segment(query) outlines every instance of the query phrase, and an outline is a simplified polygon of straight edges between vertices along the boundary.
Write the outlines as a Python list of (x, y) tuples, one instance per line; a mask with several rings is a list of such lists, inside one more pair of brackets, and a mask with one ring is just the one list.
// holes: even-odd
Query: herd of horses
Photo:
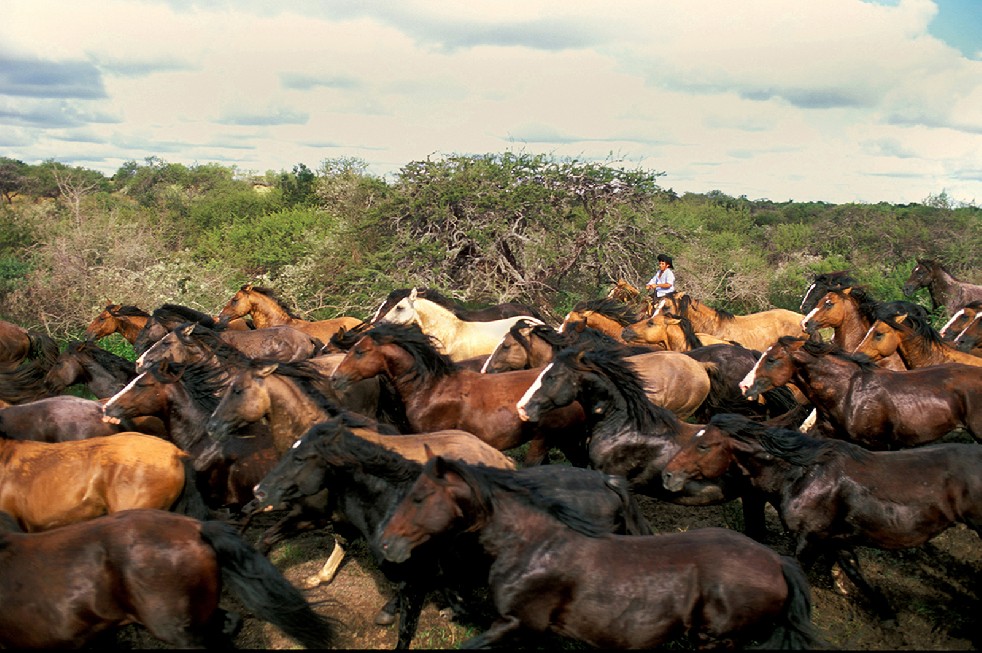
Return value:
[[(936, 331), (925, 308), (911, 301), (879, 302), (846, 271), (816, 275), (796, 312), (782, 308), (736, 316), (680, 291), (654, 301), (621, 279), (606, 297), (580, 302), (556, 325), (530, 306), (512, 302), (469, 309), (429, 288), (392, 291), (369, 319), (302, 320), (270, 288), (244, 284), (215, 316), (173, 303), (149, 311), (109, 302), (86, 328), (84, 339), (58, 346), (52, 339), (0, 320), (0, 603), (0, 647), (76, 647), (97, 643), (125, 623), (137, 622), (165, 644), (187, 647), (232, 645), (242, 618), (218, 605), (225, 586), (248, 611), (308, 647), (335, 647), (341, 606), (314, 608), (267, 558), (274, 544), (305, 529), (347, 530), (366, 542), (379, 569), (397, 590), (375, 617), (379, 625), (398, 623), (397, 648), (410, 648), (427, 595), (438, 591), (458, 619), (472, 619), (479, 629), (466, 647), (504, 645), (543, 632), (602, 648), (654, 648), (684, 637), (698, 647), (814, 648), (824, 644), (811, 619), (812, 600), (806, 572), (820, 560), (838, 565), (880, 619), (896, 619), (895, 607), (859, 569), (856, 547), (900, 549), (919, 546), (956, 523), (982, 533), (982, 287), (957, 280), (934, 260), (919, 260), (902, 290), (908, 298), (923, 287), (949, 320)], [(640, 496), (685, 507), (741, 502), (744, 532), (715, 527), (654, 533), (637, 503)], [(769, 547), (765, 507), (773, 506), (795, 549), (786, 556)], [(323, 568), (304, 581), (305, 588), (331, 582), (346, 557), (340, 537)], [(280, 517), (254, 544), (244, 540), (245, 525), (267, 510)], [(135, 361), (108, 352), (97, 343), (115, 333), (132, 345)], [(961, 432), (977, 443), (944, 441)]]

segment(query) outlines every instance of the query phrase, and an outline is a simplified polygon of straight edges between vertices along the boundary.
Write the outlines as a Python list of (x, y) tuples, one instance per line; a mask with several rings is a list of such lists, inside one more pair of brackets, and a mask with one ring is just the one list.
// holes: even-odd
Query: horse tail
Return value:
[(207, 520), (212, 518), (211, 511), (207, 505), (197, 483), (197, 474), (193, 466), (193, 462), (190, 456), (185, 456), (181, 459), (184, 472), (184, 483), (181, 493), (171, 508), (173, 512), (186, 515), (201, 520)]
[(635, 496), (631, 493), (628, 482), (625, 477), (616, 475), (607, 475), (606, 485), (618, 495), (622, 504), (622, 513), (624, 520), (625, 534), (634, 535), (650, 535), (655, 534), (645, 517)]
[(218, 521), (204, 521), (201, 527), (201, 537), (214, 550), (222, 570), (223, 579), (234, 596), (255, 616), (275, 626), (307, 648), (333, 648), (337, 645), (336, 620), (317, 614), (297, 588), (293, 586), (271, 562), (252, 547), (228, 524)]
[(812, 609), (810, 587), (808, 580), (800, 564), (794, 557), (780, 555), (783, 575), (788, 588), (788, 594), (779, 621), (768, 640), (758, 646), (763, 649), (802, 650), (817, 648), (822, 644), (810, 616)]

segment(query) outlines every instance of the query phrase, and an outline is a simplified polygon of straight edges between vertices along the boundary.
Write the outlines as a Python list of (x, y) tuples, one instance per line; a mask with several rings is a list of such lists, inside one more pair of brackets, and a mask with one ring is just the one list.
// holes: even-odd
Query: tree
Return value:
[(8, 204), (12, 204), (13, 198), (29, 187), (30, 180), (28, 174), (29, 166), (21, 161), (4, 157), (0, 157), (0, 195), (6, 200)]

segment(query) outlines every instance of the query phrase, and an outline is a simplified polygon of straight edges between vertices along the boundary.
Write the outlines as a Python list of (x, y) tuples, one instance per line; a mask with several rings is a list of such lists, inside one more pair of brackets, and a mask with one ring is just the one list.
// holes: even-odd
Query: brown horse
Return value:
[(573, 331), (578, 332), (587, 327), (595, 329), (620, 342), (624, 342), (621, 335), (624, 328), (638, 321), (641, 317), (629, 306), (616, 300), (605, 298), (598, 300), (589, 300), (578, 302), (565, 317), (559, 328), (560, 332), (564, 333)]
[(969, 325), (982, 310), (982, 300), (970, 302), (955, 312), (952, 316), (938, 332), (944, 341), (951, 342)]
[(12, 515), (24, 530), (31, 532), (45, 530), (119, 511), (138, 508), (168, 509), (204, 519), (210, 515), (195, 485), (194, 474), (186, 453), (173, 444), (155, 436), (132, 432), (124, 432), (113, 435), (66, 442), (48, 443), (0, 439), (0, 509)]
[(524, 632), (551, 632), (600, 648), (657, 648), (683, 635), (702, 649), (714, 646), (735, 648), (765, 639), (765, 647), (810, 648), (816, 644), (808, 581), (797, 562), (733, 530), (718, 528), (695, 529), (681, 533), (646, 535), (615, 535), (603, 530), (573, 507), (535, 492), (512, 475), (506, 477), (488, 469), (435, 457), (426, 466), (404, 499), (396, 506), (378, 539), (385, 559), (398, 563), (408, 561), (415, 550), (436, 537), (475, 531), (485, 553), (491, 558), (490, 589), (499, 616), (489, 628), (461, 644), (465, 649), (514, 644)]
[(61, 394), (70, 386), (83, 383), (93, 395), (100, 399), (110, 397), (128, 384), (136, 375), (134, 363), (100, 347), (92, 340), (78, 340), (69, 342), (43, 378), (45, 386), (52, 395)]
[[(433, 339), (414, 325), (378, 324), (364, 334), (349, 351), (332, 376), (336, 388), (342, 391), (356, 381), (381, 375), (390, 379), (402, 401), (411, 431), (422, 432), (446, 429), (459, 429), (472, 433), (498, 450), (508, 450), (530, 442), (524, 461), (528, 464), (538, 464), (545, 460), (551, 446), (563, 448), (563, 442), (574, 440), (583, 427), (584, 415), (578, 403), (546, 415), (537, 423), (522, 422), (515, 408), (515, 404), (538, 374), (538, 370), (522, 370), (490, 375), (459, 367), (446, 355), (439, 351)], [(564, 450), (568, 458), (575, 453), (571, 450)]]
[(248, 331), (253, 328), (240, 319), (225, 324), (219, 325), (215, 317), (191, 307), (178, 304), (166, 303), (154, 310), (138, 333), (133, 344), (134, 350), (138, 356), (143, 353), (151, 346), (173, 329), (188, 323), (194, 322), (211, 329), (234, 332), (239, 331)]
[[(829, 291), (817, 301), (815, 307), (803, 319), (802, 326), (807, 333), (813, 336), (822, 328), (833, 328), (832, 343), (845, 351), (855, 351), (876, 319), (876, 311), (881, 303), (871, 297), (864, 287), (857, 286), (848, 286), (841, 289)], [(899, 354), (894, 353), (879, 360), (878, 365), (889, 369), (898, 370), (908, 369)]]
[(676, 292), (665, 296), (656, 304), (655, 315), (667, 312), (689, 319), (695, 331), (709, 334), (725, 340), (736, 342), (749, 349), (763, 351), (781, 336), (805, 336), (802, 326), (804, 315), (787, 309), (777, 308), (744, 315), (735, 315), (726, 311), (715, 309), (682, 292)]
[(47, 368), (58, 354), (58, 347), (54, 340), (47, 335), (30, 331), (10, 322), (0, 320), (0, 373), (11, 373), (32, 361), (37, 361), (38, 365)]
[(622, 302), (630, 306), (638, 317), (648, 317), (652, 314), (654, 307), (651, 295), (642, 292), (623, 278), (619, 278), (615, 283), (606, 296), (607, 298)]
[(734, 344), (733, 341), (727, 340), (705, 333), (697, 333), (692, 327), (691, 322), (687, 319), (667, 313), (648, 317), (625, 327), (620, 334), (621, 339), (628, 344), (644, 344), (670, 351), (687, 352), (699, 347), (715, 344)]
[(960, 427), (982, 442), (982, 377), (977, 368), (958, 364), (942, 365), (899, 371), (877, 367), (865, 356), (847, 353), (831, 344), (786, 336), (767, 349), (741, 384), (746, 397), (755, 398), (761, 392), (794, 381), (817, 410), (816, 428), (819, 435), (850, 440), (871, 449), (879, 450), (914, 446), (932, 442)]
[(918, 259), (908, 278), (903, 285), (902, 289), (905, 296), (912, 297), (918, 289), (927, 287), (932, 303), (932, 311), (943, 305), (949, 316), (970, 302), (982, 299), (982, 286), (962, 281), (951, 275), (939, 261), (932, 259)]
[(72, 395), (57, 395), (15, 405), (0, 410), (0, 437), (12, 440), (30, 440), (40, 442), (62, 442), (111, 435), (127, 430), (136, 430), (134, 423), (128, 421), (125, 426), (105, 423), (102, 419), (103, 404), (101, 402)]
[(133, 305), (125, 305), (108, 302), (105, 308), (99, 313), (85, 329), (85, 338), (89, 340), (97, 340), (118, 333), (133, 346), (136, 342), (136, 338), (145, 325), (150, 316), (147, 312)]
[(870, 586), (862, 576), (854, 547), (863, 546), (885, 549), (904, 549), (922, 545), (954, 524), (964, 524), (982, 536), (982, 449), (976, 444), (940, 444), (901, 451), (871, 452), (849, 442), (809, 437), (794, 430), (773, 428), (738, 415), (715, 415), (706, 427), (685, 444), (661, 473), (667, 490), (676, 489), (695, 479), (711, 479), (736, 470), (771, 500), (794, 539), (796, 556), (808, 567), (823, 550), (834, 553), (847, 576), (872, 600), (882, 618), (895, 619), (895, 613), (883, 595)]
[(977, 357), (982, 356), (982, 313), (980, 313), (959, 333), (952, 343), (955, 348), (959, 350)]
[(289, 326), (312, 336), (324, 343), (328, 343), (332, 337), (340, 331), (354, 328), (364, 323), (361, 319), (349, 316), (313, 321), (304, 320), (295, 315), (271, 289), (250, 284), (244, 284), (222, 308), (218, 316), (219, 324), (223, 325), (234, 319), (241, 318), (246, 315), (250, 315), (257, 329), (278, 326)]
[[(246, 609), (307, 647), (326, 648), (336, 644), (335, 623), (313, 611), (307, 601), (268, 560), (261, 556), (226, 524), (199, 520), (158, 510), (129, 510), (39, 533), (20, 533), (10, 525), (0, 524), (0, 622), (0, 647), (19, 649), (42, 648), (65, 649), (95, 644), (99, 635), (129, 623), (139, 623), (161, 642), (180, 648), (233, 648), (233, 638), (242, 617), (219, 607), (224, 585)], [(105, 649), (105, 639), (96, 648)]]
[(951, 344), (946, 343), (931, 325), (927, 312), (919, 305), (904, 301), (883, 303), (878, 309), (875, 320), (854, 352), (867, 355), (871, 360), (876, 361), (895, 352), (899, 355), (908, 369), (912, 369), (951, 363), (982, 367), (982, 358), (960, 350)]

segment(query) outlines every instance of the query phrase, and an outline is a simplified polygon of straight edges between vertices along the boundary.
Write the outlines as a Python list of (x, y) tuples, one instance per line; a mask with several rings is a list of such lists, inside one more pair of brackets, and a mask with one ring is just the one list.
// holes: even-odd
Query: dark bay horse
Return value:
[(305, 320), (296, 315), (270, 288), (245, 284), (235, 293), (218, 314), (218, 321), (222, 326), (249, 314), (256, 328), (264, 328), (276, 326), (288, 326), (315, 337), (323, 343), (328, 343), (337, 332), (356, 328), (364, 323), (361, 319), (351, 316), (344, 316), (322, 320)]
[(508, 464), (482, 464), (473, 455), (473, 446), (464, 441), (446, 442), (428, 435), (412, 448), (393, 449), (391, 445), (411, 436), (390, 436), (383, 442), (374, 442), (357, 435), (339, 418), (317, 424), (306, 433), (256, 489), (257, 502), (262, 505), (274, 505), (311, 496), (326, 488), (335, 511), (366, 540), (381, 568), (400, 588), (397, 595), (398, 609), (391, 601), (382, 611), (392, 614), (400, 612), (398, 648), (406, 648), (411, 644), (426, 591), (442, 584), (448, 590), (465, 590), (472, 582), (481, 587), (486, 583), (486, 565), (476, 554), (473, 543), (466, 538), (459, 539), (454, 547), (460, 555), (446, 559), (444, 566), (424, 551), (411, 561), (394, 566), (385, 562), (376, 544), (377, 532), (395, 505), (406, 493), (421, 471), (423, 463), (430, 455), (442, 455), (505, 474), (515, 474), (555, 499), (571, 503), (587, 514), (605, 531), (640, 534), (651, 533), (639, 507), (620, 480), (597, 472), (561, 465), (539, 466), (516, 471)]
[(475, 531), (481, 546), (492, 559), (488, 581), (498, 617), (490, 627), (461, 645), (467, 649), (510, 644), (524, 631), (550, 632), (601, 648), (657, 648), (683, 635), (700, 647), (740, 647), (765, 639), (764, 646), (792, 649), (809, 648), (816, 644), (808, 582), (798, 563), (735, 531), (719, 528), (696, 529), (680, 533), (648, 535), (615, 535), (601, 530), (572, 506), (541, 495), (512, 476), (505, 477), (483, 468), (435, 457), (426, 466), (403, 500), (396, 507), (378, 538), (385, 558), (396, 563), (408, 560), (437, 536)]
[(678, 488), (693, 479), (709, 479), (737, 469), (776, 506), (783, 523), (795, 538), (795, 555), (809, 567), (822, 552), (832, 552), (849, 578), (873, 601), (880, 617), (895, 620), (895, 614), (885, 597), (862, 577), (854, 546), (866, 546), (887, 549), (904, 549), (922, 545), (954, 524), (964, 524), (982, 536), (982, 447), (976, 444), (939, 444), (900, 451), (874, 452), (841, 440), (810, 437), (794, 430), (773, 428), (738, 415), (722, 414), (713, 417), (705, 428), (690, 440), (665, 467), (663, 476), (667, 489)]
[(896, 352), (909, 370), (951, 363), (982, 367), (982, 358), (960, 350), (951, 343), (945, 342), (931, 324), (926, 310), (919, 305), (904, 301), (885, 303), (879, 306), (874, 321), (863, 339), (854, 351), (868, 356), (874, 361)]
[(898, 371), (878, 367), (865, 356), (847, 353), (831, 344), (784, 336), (765, 351), (758, 362), (741, 384), (747, 398), (755, 398), (760, 392), (792, 382), (798, 386), (817, 410), (816, 433), (833, 438), (846, 439), (876, 450), (917, 446), (937, 440), (957, 428), (963, 428), (976, 439), (982, 441), (982, 375), (976, 367), (953, 364)]
[(118, 332), (131, 345), (135, 345), (138, 336), (150, 316), (148, 312), (133, 305), (125, 305), (108, 302), (106, 306), (90, 323), (85, 330), (84, 335), (87, 340), (99, 340)]
[[(625, 477), (635, 493), (683, 505), (710, 505), (729, 501), (741, 496), (744, 485), (735, 477), (721, 481), (693, 483), (682, 492), (666, 492), (661, 480), (661, 470), (678, 450), (682, 441), (698, 432), (701, 426), (680, 420), (675, 414), (651, 401), (645, 393), (640, 379), (621, 352), (572, 347), (558, 353), (555, 359), (541, 373), (518, 402), (516, 408), (522, 419), (537, 420), (542, 413), (577, 402), (581, 404), (587, 417), (587, 437), (576, 442), (587, 449), (588, 464), (595, 469)], [(752, 496), (744, 495), (743, 506), (746, 531), (758, 538), (765, 537), (763, 503), (754, 501)]]
[(0, 638), (0, 646), (7, 648), (80, 648), (90, 644), (107, 645), (103, 635), (129, 623), (138, 623), (164, 643), (181, 648), (230, 648), (242, 617), (219, 606), (224, 586), (251, 613), (272, 624), (306, 647), (325, 648), (336, 645), (336, 622), (315, 612), (300, 592), (290, 584), (276, 567), (253, 549), (227, 525), (214, 521), (207, 522), (158, 510), (129, 510), (39, 533), (22, 533), (0, 524)]
[(182, 512), (197, 518), (208, 518), (210, 514), (195, 484), (194, 473), (188, 461), (188, 455), (175, 445), (158, 437), (140, 433), (125, 432), (112, 435), (58, 443), (48, 443), (0, 439), (0, 509), (12, 515), (26, 532), (46, 530), (120, 511), (139, 508), (150, 508)]
[(219, 324), (216, 318), (208, 314), (184, 305), (166, 303), (155, 309), (150, 315), (138, 333), (133, 344), (135, 353), (140, 356), (151, 346), (172, 330), (190, 323), (196, 323), (205, 328), (223, 332), (229, 332), (227, 338), (233, 341), (251, 343), (257, 340), (239, 332), (253, 330), (243, 320), (239, 319)]
[(956, 311), (970, 302), (982, 299), (982, 285), (977, 285), (956, 279), (940, 262), (934, 259), (918, 259), (908, 278), (903, 285), (902, 289), (905, 296), (911, 297), (921, 288), (927, 287), (932, 303), (932, 310), (936, 310), (940, 305), (944, 307), (947, 314), (951, 316)]
[(332, 376), (336, 388), (342, 391), (356, 381), (382, 375), (391, 381), (403, 403), (407, 420), (414, 433), (446, 429), (459, 429), (470, 432), (497, 449), (505, 451), (530, 442), (525, 459), (525, 464), (538, 464), (545, 460), (550, 447), (555, 446), (572, 456), (575, 452), (564, 447), (564, 443), (585, 438), (583, 412), (578, 403), (542, 415), (540, 421), (528, 422), (521, 420), (515, 407), (517, 401), (538, 375), (537, 370), (522, 370), (490, 375), (459, 367), (447, 356), (439, 351), (433, 339), (414, 325), (379, 324), (366, 332), (348, 352)]
[(952, 345), (958, 350), (972, 355), (978, 357), (982, 356), (982, 313), (980, 313), (962, 329), (952, 342)]
[(135, 364), (125, 358), (99, 347), (94, 340), (76, 340), (68, 343), (45, 375), (44, 383), (49, 393), (54, 395), (63, 393), (69, 386), (83, 383), (94, 396), (101, 399), (110, 397), (128, 384), (136, 375)]
[[(493, 321), (508, 317), (529, 316), (545, 323), (545, 319), (537, 310), (530, 306), (519, 302), (505, 302), (472, 309), (466, 307), (431, 288), (421, 287), (415, 287), (417, 296), (434, 302), (450, 310), (458, 317), (463, 320), (474, 321)], [(391, 291), (375, 312), (369, 323), (376, 323), (397, 304), (413, 292), (414, 288), (404, 288)]]
[(28, 440), (40, 442), (62, 442), (115, 434), (128, 430), (137, 430), (134, 422), (110, 424), (103, 421), (103, 406), (101, 402), (72, 395), (58, 395), (11, 406), (0, 410), (0, 437), (13, 440)]
[(799, 336), (806, 335), (801, 325), (804, 315), (787, 309), (777, 308), (741, 315), (736, 315), (729, 312), (711, 307), (683, 292), (677, 292), (662, 297), (655, 307), (655, 315), (667, 312), (689, 319), (695, 331), (709, 334), (725, 340), (739, 343), (747, 348), (762, 351), (780, 337), (786, 335)]

